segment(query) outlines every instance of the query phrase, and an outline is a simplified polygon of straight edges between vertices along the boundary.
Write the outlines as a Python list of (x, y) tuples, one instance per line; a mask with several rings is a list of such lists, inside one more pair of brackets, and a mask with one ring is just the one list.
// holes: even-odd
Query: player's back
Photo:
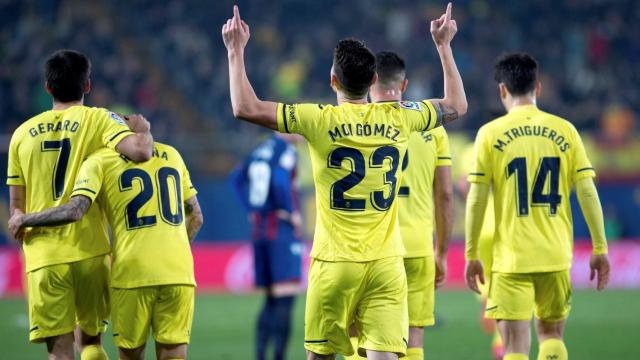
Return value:
[[(78, 171), (84, 159), (97, 150), (106, 146), (114, 147), (123, 138), (132, 132), (118, 116), (104, 109), (81, 106), (73, 106), (63, 110), (50, 110), (33, 117), (21, 125), (15, 132), (11, 141), (9, 156), (8, 185), (21, 185), (26, 187), (26, 213), (36, 212), (63, 204), (68, 201)], [(27, 260), (26, 271), (53, 264), (75, 261), (109, 252), (108, 238), (103, 217), (96, 207), (91, 207), (88, 213), (81, 221), (67, 225), (49, 228), (43, 227), (28, 231), (24, 246)]]
[(425, 102), (398, 102), (367, 104), (344, 103), (338, 106), (306, 104), (296, 105), (280, 105), (278, 118), (280, 131), (300, 133), (309, 141), (316, 191), (317, 217), (314, 244), (311, 255), (316, 258), (329, 261), (369, 261), (387, 257), (404, 255), (404, 251), (397, 223), (397, 206), (395, 200), (402, 174), (399, 170), (411, 132), (432, 129), (436, 123), (436, 115), (432, 104)]
[(478, 133), (477, 151), (485, 155), (478, 155), (475, 169), (469, 178), (473, 181), (490, 182), (493, 186), (496, 220), (496, 229), (493, 270), (500, 272), (534, 272), (563, 270), (570, 267), (572, 252), (572, 217), (569, 199), (572, 187), (579, 178), (595, 175), (586, 155), (580, 137), (574, 126), (564, 119), (542, 111), (531, 105), (514, 108), (506, 115), (483, 126)]
[(99, 183), (97, 201), (106, 214), (113, 234), (112, 244), (113, 258), (111, 287), (128, 288), (167, 284), (195, 284), (193, 272), (193, 260), (186, 228), (183, 202), (196, 194), (185, 165), (179, 153), (173, 147), (156, 142), (151, 160), (143, 163), (136, 163), (109, 149), (103, 149), (92, 155), (85, 161), (74, 190), (74, 195), (85, 194), (91, 198), (91, 194), (82, 191), (95, 191)]
[(451, 165), (451, 158), (448, 147), (448, 137), (444, 128), (440, 127), (427, 132), (420, 132), (412, 133), (409, 139), (407, 152), (402, 163), (403, 174), (402, 185), (399, 190), (398, 199), (400, 232), (406, 249), (406, 257), (433, 256), (433, 247), (434, 213), (433, 190), (435, 171), (437, 166)]

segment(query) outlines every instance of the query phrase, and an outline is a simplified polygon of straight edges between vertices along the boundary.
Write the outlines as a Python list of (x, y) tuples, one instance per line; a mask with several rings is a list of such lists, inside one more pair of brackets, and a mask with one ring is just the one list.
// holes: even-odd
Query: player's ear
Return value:
[(536, 97), (540, 97), (541, 93), (541, 82), (539, 81), (537, 81), (535, 89), (535, 95)]
[(86, 84), (85, 82), (85, 86), (84, 93), (87, 94), (90, 92), (91, 88), (91, 83), (90, 79), (87, 79)]
[(408, 79), (404, 79), (402, 83), (401, 82), (400, 90), (403, 94), (406, 90), (408, 85)]
[(499, 83), (499, 86), (500, 98), (505, 100), (508, 95), (508, 91), (504, 83)]
[(338, 83), (336, 75), (335, 75), (332, 70), (330, 77), (330, 87), (335, 91), (333, 92), (338, 92)]
[(372, 80), (371, 85), (376, 84), (378, 80), (378, 74), (376, 73), (375, 72)]
[(52, 95), (52, 90), (47, 81), (46, 80), (44, 85), (45, 89), (49, 95)]

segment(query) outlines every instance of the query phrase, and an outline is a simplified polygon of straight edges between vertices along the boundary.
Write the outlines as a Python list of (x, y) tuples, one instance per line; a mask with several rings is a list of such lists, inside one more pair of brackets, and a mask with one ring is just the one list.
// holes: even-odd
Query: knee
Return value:
[(560, 321), (561, 322), (548, 322), (537, 320), (536, 323), (536, 329), (538, 340), (541, 342), (548, 339), (563, 339), (564, 322)]

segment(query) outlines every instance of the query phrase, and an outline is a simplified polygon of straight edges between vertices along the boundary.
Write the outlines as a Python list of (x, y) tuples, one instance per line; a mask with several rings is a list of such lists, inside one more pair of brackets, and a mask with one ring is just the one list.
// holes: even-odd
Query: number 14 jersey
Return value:
[(171, 146), (155, 142), (152, 160), (142, 163), (134, 163), (111, 149), (103, 149), (91, 155), (83, 164), (77, 177), (72, 196), (82, 195), (96, 201), (106, 214), (112, 231), (112, 257), (111, 286), (115, 288), (135, 288), (145, 286), (176, 284), (195, 285), (192, 254), (185, 224), (186, 219), (183, 203), (197, 193), (192, 184), (186, 167), (179, 153)]
[[(120, 117), (104, 109), (81, 106), (73, 106), (63, 110), (51, 110), (40, 114), (23, 123), (14, 133), (10, 141), (7, 176), (7, 186), (26, 186), (26, 213), (37, 212), (66, 203), (69, 199), (76, 175), (84, 159), (97, 150), (104, 147), (113, 148), (124, 138), (133, 133)], [(44, 227), (33, 229), (27, 232), (23, 245), (27, 272), (46, 266), (77, 261), (109, 253), (108, 235), (104, 218), (97, 207), (92, 206), (82, 220), (72, 224), (54, 227)]]
[(430, 130), (439, 124), (433, 105), (427, 101), (417, 102), (395, 102), (368, 104), (357, 104), (345, 103), (338, 106), (311, 104), (278, 104), (277, 118), (279, 131), (300, 134), (308, 140), (316, 192), (316, 210), (317, 214), (313, 246), (311, 256), (319, 260), (364, 262), (394, 256), (403, 256), (404, 250), (398, 226), (398, 209), (395, 201), (402, 175), (401, 164), (406, 152), (408, 139), (412, 132)]
[(493, 186), (496, 230), (494, 241), (492, 270), (496, 272), (517, 273), (548, 272), (565, 270), (571, 267), (573, 243), (573, 223), (569, 198), (572, 188), (578, 180), (589, 177), (595, 177), (595, 172), (587, 156), (579, 134), (573, 125), (564, 119), (542, 111), (533, 105), (515, 107), (506, 115), (488, 123), (479, 130), (475, 143), (475, 163), (468, 179), (472, 182), (489, 184)]

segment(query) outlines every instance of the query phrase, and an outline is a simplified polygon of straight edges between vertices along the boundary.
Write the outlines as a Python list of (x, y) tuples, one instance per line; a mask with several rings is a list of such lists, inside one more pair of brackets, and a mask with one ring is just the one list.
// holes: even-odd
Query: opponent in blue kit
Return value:
[(265, 359), (267, 346), (273, 340), (274, 348), (274, 359), (284, 359), (290, 330), (291, 311), (293, 307), (294, 297), (300, 290), (302, 245), (301, 239), (302, 224), (296, 189), (297, 153), (294, 146), (296, 135), (282, 134), (276, 134), (259, 145), (231, 175), (232, 184), (248, 214), (253, 227), (255, 278), (256, 287), (266, 289), (266, 300), (258, 318), (256, 333), (256, 359)]

